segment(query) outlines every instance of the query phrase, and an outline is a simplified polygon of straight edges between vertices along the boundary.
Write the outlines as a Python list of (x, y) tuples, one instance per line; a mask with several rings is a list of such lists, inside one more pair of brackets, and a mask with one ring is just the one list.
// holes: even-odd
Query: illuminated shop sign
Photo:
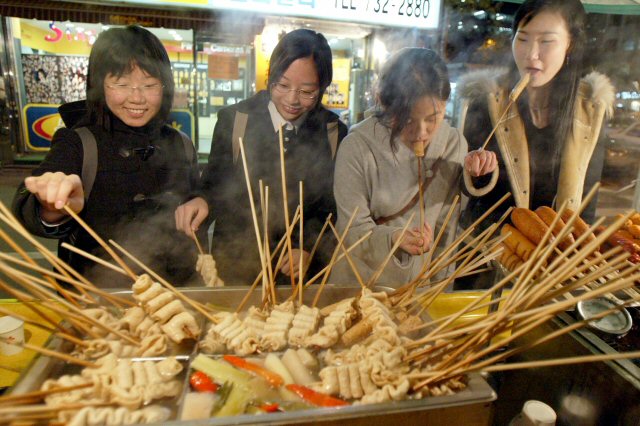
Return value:
[(73, 24), (67, 24), (64, 31), (56, 26), (55, 22), (51, 21), (49, 25), (50, 32), (44, 36), (44, 41), (55, 43), (60, 41), (64, 38), (68, 41), (72, 42), (73, 41), (87, 42), (89, 45), (93, 45), (96, 39), (96, 33), (92, 30), (85, 31), (84, 28), (80, 27), (70, 26)]
[[(53, 104), (27, 104), (23, 109), (24, 138), (27, 148), (32, 151), (45, 151), (49, 150), (53, 136), (56, 130), (64, 125), (58, 111), (59, 105)], [(171, 111), (169, 122), (171, 126), (185, 133), (194, 141), (195, 136), (194, 116), (191, 111), (182, 109), (175, 109)]]
[(625, 91), (617, 93), (616, 97), (619, 99), (624, 100), (636, 100), (640, 99), (640, 93), (634, 91), (632, 92), (628, 91)]
[(272, 15), (294, 16), (388, 26), (407, 27), (425, 29), (433, 29), (438, 28), (442, 0), (199, 0), (174, 0), (168, 1), (150, 0), (124, 1), (129, 3), (162, 4), (177, 4), (199, 8), (210, 8), (230, 11), (235, 10)]

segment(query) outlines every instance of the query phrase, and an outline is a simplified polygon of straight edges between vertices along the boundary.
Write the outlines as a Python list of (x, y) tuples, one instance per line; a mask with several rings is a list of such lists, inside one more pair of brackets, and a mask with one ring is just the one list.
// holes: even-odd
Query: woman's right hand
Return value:
[(35, 195), (42, 207), (40, 213), (41, 218), (46, 222), (53, 223), (60, 221), (63, 217), (69, 215), (63, 208), (67, 203), (74, 212), (79, 213), (84, 207), (84, 193), (82, 183), (79, 176), (74, 174), (68, 175), (61, 172), (47, 172), (40, 176), (32, 176), (25, 179), (25, 186), (27, 190)]
[[(411, 230), (407, 230), (402, 236), (402, 240), (400, 243), (399, 248), (411, 255), (421, 255), (431, 249), (431, 245), (433, 241), (433, 231), (429, 224), (425, 222), (421, 233), (418, 227)], [(402, 231), (397, 229), (392, 236), (392, 241), (394, 245), (401, 236)]]
[(196, 197), (181, 205), (176, 209), (175, 213), (176, 229), (179, 231), (184, 232), (187, 236), (192, 237), (195, 231), (197, 231), (204, 220), (205, 220), (209, 213), (208, 203), (202, 197)]

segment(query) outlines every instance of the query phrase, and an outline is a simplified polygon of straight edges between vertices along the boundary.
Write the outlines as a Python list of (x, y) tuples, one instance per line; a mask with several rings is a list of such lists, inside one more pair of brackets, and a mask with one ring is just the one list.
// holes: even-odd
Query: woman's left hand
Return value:
[(475, 150), (468, 153), (465, 158), (464, 163), (465, 170), (473, 177), (476, 177), (491, 173), (495, 170), (498, 164), (495, 152), (484, 150)]
[(293, 269), (293, 275), (297, 278), (299, 272), (300, 262), (300, 256), (303, 256), (303, 267), (306, 268), (309, 257), (309, 253), (303, 250), (297, 249), (292, 249), (291, 253), (291, 257), (293, 262), (293, 267), (291, 269), (290, 261), (288, 253), (285, 253), (283, 257), (283, 261), (280, 269), (283, 274), (290, 276), (291, 274), (291, 270)]

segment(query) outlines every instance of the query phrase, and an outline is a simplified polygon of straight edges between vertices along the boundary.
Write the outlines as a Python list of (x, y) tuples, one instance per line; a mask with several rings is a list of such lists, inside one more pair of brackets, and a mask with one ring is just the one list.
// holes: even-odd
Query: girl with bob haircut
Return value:
[[(377, 103), (374, 114), (352, 128), (339, 149), (336, 161), (334, 190), (338, 211), (337, 229), (343, 233), (353, 212), (357, 211), (346, 238), (345, 245), (350, 246), (370, 231), (372, 235), (350, 253), (361, 278), (366, 281), (376, 272), (396, 242), (401, 239), (399, 247), (376, 283), (384, 285), (399, 286), (416, 278), (422, 270), (435, 233), (439, 232), (453, 200), (460, 192), (463, 166), (474, 176), (490, 173), (496, 168), (495, 154), (486, 151), (467, 154), (467, 144), (461, 133), (444, 121), (446, 103), (451, 91), (446, 65), (434, 51), (421, 48), (405, 48), (393, 55), (384, 66), (380, 75), (377, 92)], [(331, 278), (333, 283), (354, 283), (354, 275), (346, 262), (341, 262), (334, 268)], [(434, 256), (454, 240), (458, 218), (453, 217)], [(422, 172), (418, 172), (416, 151), (423, 151)], [(424, 223), (420, 223), (420, 198), (425, 202)], [(423, 198), (419, 197), (419, 176), (423, 176)], [(402, 230), (413, 214), (413, 219), (406, 233), (402, 235)]]
[[(468, 75), (460, 82), (459, 89), (464, 100), (461, 125), (472, 149), (480, 147), (506, 107), (509, 93), (523, 75), (529, 74), (530, 81), (518, 101), (498, 127), (487, 148), (497, 152), (500, 165), (500, 176), (495, 187), (484, 196), (470, 200), (464, 220), (471, 222), (509, 191), (513, 196), (484, 223), (491, 223), (511, 205), (534, 210), (540, 206), (553, 206), (558, 208), (566, 201), (570, 209), (575, 209), (581, 204), (583, 196), (600, 180), (605, 146), (599, 142), (605, 116), (611, 114), (615, 91), (606, 76), (592, 72), (583, 77), (583, 65), (586, 14), (580, 0), (526, 0), (518, 10), (514, 18), (512, 50), (514, 61), (509, 69), (484, 71)], [(583, 212), (584, 219), (591, 221), (595, 213), (596, 197)], [(481, 177), (477, 182), (484, 183)]]
[[(100, 34), (90, 52), (86, 100), (63, 105), (59, 109), (66, 126), (55, 132), (47, 157), (20, 186), (14, 198), (13, 211), (29, 231), (39, 236), (58, 239), (102, 258), (109, 257), (90, 235), (69, 216), (63, 207), (67, 205), (76, 212), (105, 240), (113, 239), (138, 255), (148, 266), (177, 284), (185, 283), (194, 273), (196, 256), (195, 245), (188, 237), (175, 231), (174, 211), (193, 191), (197, 182), (197, 163), (194, 147), (188, 137), (167, 125), (174, 91), (174, 86), (169, 58), (159, 39), (146, 29), (136, 26), (113, 28)], [(58, 255), (96, 284), (107, 287), (131, 285), (128, 281), (59, 246)]]
[(335, 202), (332, 195), (334, 157), (338, 144), (348, 131), (337, 115), (322, 106), (321, 99), (332, 79), (332, 54), (326, 38), (322, 34), (306, 29), (299, 29), (288, 33), (279, 41), (270, 58), (267, 89), (246, 100), (218, 111), (208, 164), (203, 173), (200, 187), (194, 198), (179, 208), (176, 214), (177, 228), (189, 235), (201, 226), (209, 214), (215, 221), (212, 251), (217, 264), (220, 277), (227, 283), (250, 284), (262, 269), (249, 206), (243, 166), (239, 156), (241, 138), (245, 149), (256, 205), (260, 205), (258, 181), (262, 181), (269, 189), (269, 242), (272, 249), (286, 233), (280, 167), (279, 137), (282, 128), (286, 169), (288, 208), (291, 219), (299, 203), (299, 181), (304, 183), (303, 216), (304, 226), (303, 247), (299, 247), (298, 226), (292, 238), (293, 246), (291, 257), (287, 254), (278, 270), (273, 264), (274, 271), (288, 277), (280, 275), (281, 281), (288, 281), (298, 276), (301, 255), (306, 269), (312, 274), (327, 260), (328, 246), (318, 251), (309, 266), (309, 253), (328, 215), (335, 212)]

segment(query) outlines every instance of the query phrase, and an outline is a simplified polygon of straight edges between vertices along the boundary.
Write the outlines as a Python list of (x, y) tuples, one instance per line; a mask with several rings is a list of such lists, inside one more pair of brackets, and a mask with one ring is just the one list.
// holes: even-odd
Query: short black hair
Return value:
[(110, 128), (110, 119), (105, 101), (104, 80), (110, 74), (119, 77), (126, 73), (131, 72), (136, 65), (151, 76), (159, 79), (164, 87), (161, 109), (155, 119), (166, 122), (169, 116), (174, 95), (174, 84), (170, 61), (167, 52), (159, 39), (148, 30), (136, 25), (131, 25), (123, 28), (112, 28), (100, 33), (91, 50), (89, 61), (87, 84), (87, 118), (89, 122), (101, 125), (107, 129)]
[(320, 92), (318, 97), (319, 101), (332, 80), (333, 75), (332, 68), (332, 53), (329, 45), (325, 37), (320, 33), (307, 29), (297, 29), (286, 34), (277, 44), (270, 58), (269, 65), (268, 86), (278, 82), (292, 63), (298, 59), (312, 57), (318, 74)]
[(429, 96), (442, 101), (447, 101), (450, 95), (451, 89), (448, 71), (445, 63), (437, 53), (431, 49), (412, 47), (414, 48), (404, 48), (395, 53), (383, 66), (377, 85), (377, 110), (375, 114), (383, 125), (391, 129), (391, 145), (394, 149), (394, 140), (408, 121), (412, 110), (416, 102), (425, 96)]

